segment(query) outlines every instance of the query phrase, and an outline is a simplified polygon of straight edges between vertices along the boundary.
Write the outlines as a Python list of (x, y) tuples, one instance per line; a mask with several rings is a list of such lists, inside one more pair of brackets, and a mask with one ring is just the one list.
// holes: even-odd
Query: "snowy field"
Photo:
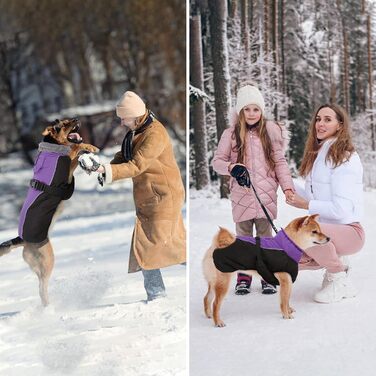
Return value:
[[(55, 266), (50, 282), (50, 306), (43, 310), (40, 303), (37, 278), (22, 259), (22, 248), (17, 249), (0, 259), (0, 375), (9, 376), (28, 375), (37, 376), (58, 375), (127, 376), (140, 375), (167, 376), (186, 375), (186, 267), (180, 265), (161, 270), (169, 297), (146, 304), (142, 273), (127, 274), (129, 250), (135, 215), (133, 206), (130, 180), (114, 184), (104, 189), (97, 187), (96, 177), (87, 175), (77, 168), (76, 173), (76, 190), (72, 198), (67, 202), (63, 213), (55, 225), (50, 235), (55, 251)], [(13, 157), (0, 162), (1, 179), (0, 214), (0, 242), (17, 236), (18, 213), (26, 193), (27, 182), (31, 177), (31, 168), (24, 165), (20, 159)]]
[[(278, 294), (268, 296), (262, 295), (260, 283), (256, 278), (253, 282), (251, 294), (237, 297), (234, 293), (234, 280), (222, 307), (222, 318), (227, 326), (223, 328), (213, 327), (213, 322), (205, 317), (202, 302), (207, 286), (202, 274), (201, 261), (208, 246), (219, 225), (226, 227), (234, 231), (231, 214), (231, 205), (229, 200), (218, 200), (218, 188), (212, 188), (203, 192), (191, 191), (190, 198), (190, 374), (194, 376), (219, 376), (240, 375), (263, 376), (284, 376), (288, 375), (301, 376), (373, 376), (376, 371), (376, 270), (376, 191), (365, 193), (366, 211), (363, 223), (366, 233), (366, 244), (362, 251), (356, 255), (350, 257), (352, 268), (351, 276), (360, 293), (356, 298), (329, 305), (315, 303), (312, 298), (313, 294), (321, 285), (323, 271), (302, 271), (299, 275), (293, 289), (291, 304), (296, 310), (294, 320), (283, 320), (279, 308)], [(275, 224), (279, 227), (287, 225), (289, 221), (295, 217), (305, 215), (304, 211), (288, 206), (284, 202), (284, 195), (280, 191), (279, 198), (279, 217)]]

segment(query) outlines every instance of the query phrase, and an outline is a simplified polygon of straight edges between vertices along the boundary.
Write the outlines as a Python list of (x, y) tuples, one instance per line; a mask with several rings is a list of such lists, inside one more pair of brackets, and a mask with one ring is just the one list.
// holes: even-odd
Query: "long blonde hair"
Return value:
[[(233, 149), (233, 151), (238, 153), (237, 159), (237, 163), (245, 164), (246, 146), (246, 139), (247, 131), (251, 128), (246, 122), (244, 113), (243, 108), (239, 114), (238, 122), (235, 126), (235, 129), (233, 133), (232, 138), (236, 140), (236, 145)], [(266, 120), (263, 115), (262, 115), (259, 121), (259, 125), (257, 126), (256, 130), (261, 141), (262, 147), (264, 152), (265, 158), (270, 169), (273, 171), (275, 170), (275, 162), (272, 156), (272, 143), (266, 128)]]
[(302, 177), (306, 177), (311, 171), (321, 145), (317, 139), (315, 123), (318, 112), (323, 108), (331, 108), (335, 113), (337, 119), (341, 126), (340, 127), (336, 134), (336, 138), (334, 142), (330, 147), (326, 157), (326, 162), (332, 162), (333, 166), (337, 167), (349, 159), (355, 150), (351, 139), (349, 118), (345, 110), (337, 104), (323, 104), (315, 112), (310, 124), (302, 161), (299, 172)]

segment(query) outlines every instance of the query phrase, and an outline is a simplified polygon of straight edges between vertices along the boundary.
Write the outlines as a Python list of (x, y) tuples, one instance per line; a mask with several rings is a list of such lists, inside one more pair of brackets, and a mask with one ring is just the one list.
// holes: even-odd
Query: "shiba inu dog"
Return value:
[(318, 214), (294, 219), (284, 230), (279, 231), (274, 238), (266, 238), (260, 239), (251, 237), (235, 236), (229, 231), (223, 228), (216, 234), (210, 247), (207, 251), (203, 260), (203, 269), (205, 278), (208, 283), (208, 291), (204, 298), (204, 308), (207, 318), (213, 318), (215, 326), (220, 327), (226, 326), (220, 317), (220, 307), (228, 290), (232, 274), (238, 272), (250, 275), (259, 275), (266, 281), (280, 286), (280, 308), (284, 319), (292, 319), (294, 310), (289, 303), (292, 287), (298, 273), (298, 263), (305, 249), (315, 245), (327, 243), (330, 239), (322, 233), (317, 220)]
[(30, 184), (26, 199), (21, 210), (19, 221), (19, 236), (15, 238), (0, 244), (0, 256), (5, 255), (15, 248), (23, 246), (23, 258), (37, 275), (39, 280), (39, 293), (43, 306), (48, 305), (48, 281), (54, 265), (54, 255), (52, 246), (48, 237), (49, 229), (59, 210), (61, 202), (70, 198), (74, 190), (74, 180), (73, 173), (77, 166), (80, 152), (96, 152), (100, 150), (92, 145), (82, 143), (82, 139), (78, 132), (80, 125), (78, 118), (73, 119), (57, 120), (46, 127), (42, 134), (44, 136), (43, 140), (39, 145), (39, 152), (34, 167), (34, 174)]

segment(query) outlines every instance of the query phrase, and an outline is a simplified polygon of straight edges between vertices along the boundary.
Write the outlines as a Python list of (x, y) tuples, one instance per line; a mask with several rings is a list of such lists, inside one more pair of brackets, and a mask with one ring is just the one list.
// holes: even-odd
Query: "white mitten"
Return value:
[(78, 159), (78, 162), (80, 166), (84, 171), (90, 175), (91, 173), (92, 172), (97, 171), (100, 166), (101, 166), (100, 161), (98, 156), (92, 153), (84, 153), (86, 154), (82, 154)]

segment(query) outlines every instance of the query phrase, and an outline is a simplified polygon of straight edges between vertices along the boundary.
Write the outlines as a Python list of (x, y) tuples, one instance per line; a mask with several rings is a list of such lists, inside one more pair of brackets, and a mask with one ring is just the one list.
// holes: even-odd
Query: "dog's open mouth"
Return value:
[(77, 144), (82, 143), (83, 139), (82, 138), (79, 134), (78, 131), (80, 127), (78, 123), (77, 125), (74, 126), (74, 127), (67, 136), (67, 139), (69, 142)]

